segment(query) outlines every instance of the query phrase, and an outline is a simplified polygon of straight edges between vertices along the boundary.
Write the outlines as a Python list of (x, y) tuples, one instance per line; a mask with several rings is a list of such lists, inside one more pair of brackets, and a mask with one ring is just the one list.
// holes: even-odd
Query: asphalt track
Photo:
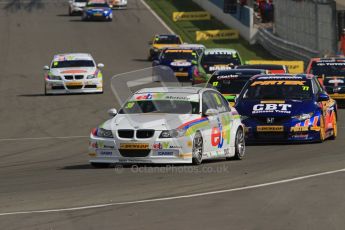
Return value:
[[(148, 41), (154, 33), (167, 31), (138, 0), (129, 1), (129, 10), (115, 12), (114, 21), (110, 23), (93, 22), (87, 23), (81, 22), (79, 17), (67, 17), (67, 4), (62, 1), (0, 1), (0, 177), (0, 229), (193, 229), (345, 229), (345, 175), (344, 171), (304, 178), (304, 176), (345, 168), (344, 111), (339, 111), (339, 135), (337, 139), (320, 144), (251, 146), (247, 148), (247, 158), (242, 161), (222, 161), (208, 162), (200, 166), (184, 166), (169, 168), (162, 166), (155, 167), (94, 169), (88, 165), (87, 147), (89, 130), (107, 119), (106, 109), (117, 106), (109, 85), (111, 76), (121, 73), (150, 66), (146, 60)], [(43, 96), (42, 66), (49, 63), (54, 53), (73, 52), (91, 52), (98, 62), (104, 62), (105, 94), (99, 95)], [(200, 196), (183, 197), (187, 195), (229, 189), (236, 189), (225, 192)], [(244, 187), (279, 181), (262, 187)], [(176, 199), (160, 200), (165, 197), (175, 197)], [(298, 178), (292, 181), (283, 181), (292, 178)], [(71, 137), (66, 139), (50, 137)], [(122, 203), (148, 200), (144, 202)]]

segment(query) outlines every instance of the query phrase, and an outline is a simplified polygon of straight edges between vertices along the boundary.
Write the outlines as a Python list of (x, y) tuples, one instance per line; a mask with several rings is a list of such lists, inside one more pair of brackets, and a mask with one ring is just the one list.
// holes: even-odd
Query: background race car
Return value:
[(308, 66), (307, 71), (309, 73), (316, 75), (321, 83), (324, 87), (327, 92), (333, 99), (340, 100), (345, 100), (345, 58), (338, 58), (316, 58), (311, 60)]
[[(198, 60), (198, 54), (195, 50), (187, 48), (180, 48), (176, 47), (178, 48), (167, 48), (162, 51), (157, 60), (153, 61), (153, 66), (163, 65), (166, 66), (170, 67), (174, 73), (174, 74), (178, 81), (185, 82), (190, 82), (192, 77), (193, 64), (194, 65), (196, 65)], [(160, 79), (156, 79), (157, 81)], [(175, 81), (175, 79), (171, 80)]]
[(104, 66), (101, 62), (96, 66), (95, 62), (90, 54), (82, 53), (70, 53), (68, 54), (61, 54), (55, 55), (52, 61), (50, 66), (45, 66), (43, 69), (47, 71), (45, 75), (45, 94), (58, 94), (81, 93), (103, 93), (103, 77), (100, 69)]
[(193, 74), (193, 81), (192, 79), (193, 84), (198, 84), (207, 82), (213, 73), (218, 70), (227, 70), (235, 68), (237, 66), (242, 64), (242, 62), (239, 54), (236, 50), (228, 49), (217, 48), (215, 49), (206, 49), (202, 54), (199, 59), (198, 65), (194, 67)]
[(248, 141), (253, 142), (299, 142), (312, 141), (321, 142), (328, 138), (335, 138), (337, 135), (337, 105), (335, 101), (328, 96), (314, 76), (310, 75), (258, 75), (249, 80), (240, 95), (235, 106), (242, 117), (242, 121), (246, 127), (246, 136)]
[(157, 59), (162, 49), (170, 47), (175, 47), (181, 44), (182, 44), (182, 40), (180, 37), (180, 36), (172, 34), (167, 34), (165, 35), (155, 35), (152, 40), (152, 41), (149, 42), (150, 47), (148, 59), (149, 60), (151, 61)]
[(81, 14), (84, 10), (85, 6), (86, 8), (87, 0), (69, 0), (69, 10), (68, 12), (70, 16), (71, 16), (77, 13)]
[(216, 71), (211, 77), (207, 83), (207, 87), (212, 87), (218, 90), (228, 101), (231, 106), (235, 105), (235, 100), (238, 96), (248, 80), (253, 76), (266, 73), (266, 70), (252, 69), (231, 69), (233, 70)]
[(112, 10), (108, 3), (106, 1), (100, 0), (101, 1), (91, 0), (93, 1), (89, 1), (84, 9), (82, 16), (82, 20), (84, 21), (89, 20), (101, 20), (112, 21), (113, 13), (112, 15)]
[(93, 130), (90, 136), (90, 163), (95, 166), (106, 166), (111, 163), (189, 163), (200, 164), (204, 159), (223, 158), (243, 159), (245, 153), (244, 130), (236, 110), (230, 108), (227, 102), (217, 90), (195, 87), (183, 88), (172, 87), (166, 88), (160, 87), (156, 88), (143, 89), (135, 93), (124, 105), (117, 114), (113, 109), (111, 114), (116, 116), (104, 123), (99, 127)]
[(128, 1), (126, 0), (110, 0), (109, 3), (110, 7), (113, 9), (126, 9), (127, 7)]

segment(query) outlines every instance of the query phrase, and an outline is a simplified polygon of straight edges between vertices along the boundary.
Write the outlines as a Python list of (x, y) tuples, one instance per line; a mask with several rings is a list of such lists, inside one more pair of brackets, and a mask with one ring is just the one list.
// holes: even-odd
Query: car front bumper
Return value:
[(77, 93), (75, 94), (82, 93), (102, 93), (103, 91), (103, 87), (102, 80), (96, 79), (92, 79), (92, 80), (73, 82), (74, 83), (75, 84), (71, 84), (72, 82), (70, 82), (59, 80), (46, 80), (45, 85), (45, 93), (48, 94), (70, 94)]
[[(157, 140), (145, 140), (141, 141), (119, 140), (98, 137), (91, 134), (89, 145), (89, 151), (90, 163), (134, 163), (132, 164), (141, 163), (168, 164), (188, 164), (192, 163), (192, 141), (190, 141), (188, 137), (184, 137), (176, 139), (174, 138), (169, 138)], [(128, 145), (136, 144), (141, 143), (146, 144), (148, 147), (144, 149), (132, 149), (122, 147)]]

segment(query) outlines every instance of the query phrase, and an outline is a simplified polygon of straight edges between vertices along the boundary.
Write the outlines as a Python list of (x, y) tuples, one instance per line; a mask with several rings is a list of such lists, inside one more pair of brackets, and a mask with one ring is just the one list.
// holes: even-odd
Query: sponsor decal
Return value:
[(223, 116), (221, 120), (218, 119), (218, 127), (213, 127), (211, 131), (211, 145), (213, 146), (217, 146), (217, 148), (222, 148), (224, 143), (224, 139), (228, 145), (230, 142), (230, 130), (231, 132), (230, 125), (230, 117), (228, 116)]
[(247, 63), (245, 64), (264, 64), (283, 65), (287, 66), (288, 70), (289, 73), (293, 74), (297, 74), (304, 73), (304, 65), (303, 61), (290, 61), (284, 60), (280, 61), (262, 60), (250, 60), (245, 62)]
[(120, 145), (120, 149), (149, 149), (149, 144), (145, 143), (121, 143)]
[(291, 112), (292, 111), (287, 110), (293, 106), (290, 104), (272, 104), (268, 103), (266, 104), (257, 104), (253, 106), (253, 109), (252, 114), (269, 113), (277, 113), (290, 114)]
[[(256, 81), (251, 84), (251, 86), (262, 85), (297, 85), (304, 86), (305, 81), (301, 81), (285, 80), (273, 80), (275, 81), (271, 80), (273, 81)], [(309, 87), (308, 88), (309, 90)]]
[(191, 66), (191, 63), (190, 62), (182, 61), (174, 61), (176, 62), (171, 62), (170, 64), (171, 66), (182, 67), (186, 67)]
[(257, 132), (282, 132), (284, 131), (284, 127), (282, 126), (257, 126)]
[(100, 155), (107, 156), (111, 156), (112, 154), (112, 152), (110, 151), (98, 151), (99, 156)]
[(157, 149), (155, 150), (160, 149), (168, 149), (170, 147), (170, 143), (168, 142), (161, 142), (153, 144), (153, 149)]
[(214, 65), (216, 66), (211, 66), (209, 67), (209, 71), (226, 70), (229, 70), (233, 68), (232, 66), (226, 65)]
[(198, 130), (200, 129), (209, 128), (210, 124), (209, 125), (209, 121), (207, 117), (203, 117), (185, 123), (178, 127), (178, 129), (181, 129), (186, 130), (186, 136), (189, 136), (193, 134)]
[(191, 21), (206, 20), (210, 20), (211, 18), (211, 16), (209, 12), (203, 11), (194, 11), (192, 12), (173, 12), (172, 17), (172, 18), (174, 22), (179, 21)]
[(174, 150), (158, 150), (157, 153), (158, 156), (171, 156), (175, 155), (176, 151)]
[(215, 40), (232, 39), (238, 39), (239, 37), (239, 32), (236, 30), (208, 30), (206, 31), (196, 31), (196, 41)]

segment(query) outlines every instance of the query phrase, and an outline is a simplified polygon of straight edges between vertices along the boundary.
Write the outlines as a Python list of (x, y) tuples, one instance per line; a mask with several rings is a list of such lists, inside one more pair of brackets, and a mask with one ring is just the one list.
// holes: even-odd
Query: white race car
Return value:
[(91, 131), (89, 149), (90, 163), (96, 167), (104, 167), (114, 163), (160, 163), (164, 164), (177, 163), (190, 163), (199, 164), (205, 159), (219, 158), (236, 159), (243, 159), (245, 152), (244, 127), (236, 110), (230, 107), (227, 101), (218, 91), (211, 89), (191, 87), (187, 88), (168, 87), (170, 88), (159, 87), (139, 90), (128, 100), (118, 112), (114, 108), (108, 111), (114, 117)]
[(103, 63), (96, 64), (94, 60), (90, 54), (82, 53), (70, 53), (68, 54), (61, 54), (55, 55), (52, 61), (50, 66), (45, 66), (44, 69), (46, 71), (45, 76), (45, 94), (58, 94), (81, 93), (103, 93), (103, 77), (100, 68), (104, 67)]
[(69, 11), (68, 9), (69, 16), (71, 16), (75, 14), (76, 13), (77, 13), (81, 14), (86, 6), (87, 0), (69, 0)]
[(128, 1), (126, 0), (109, 0), (109, 5), (114, 9), (126, 9), (127, 7)]

